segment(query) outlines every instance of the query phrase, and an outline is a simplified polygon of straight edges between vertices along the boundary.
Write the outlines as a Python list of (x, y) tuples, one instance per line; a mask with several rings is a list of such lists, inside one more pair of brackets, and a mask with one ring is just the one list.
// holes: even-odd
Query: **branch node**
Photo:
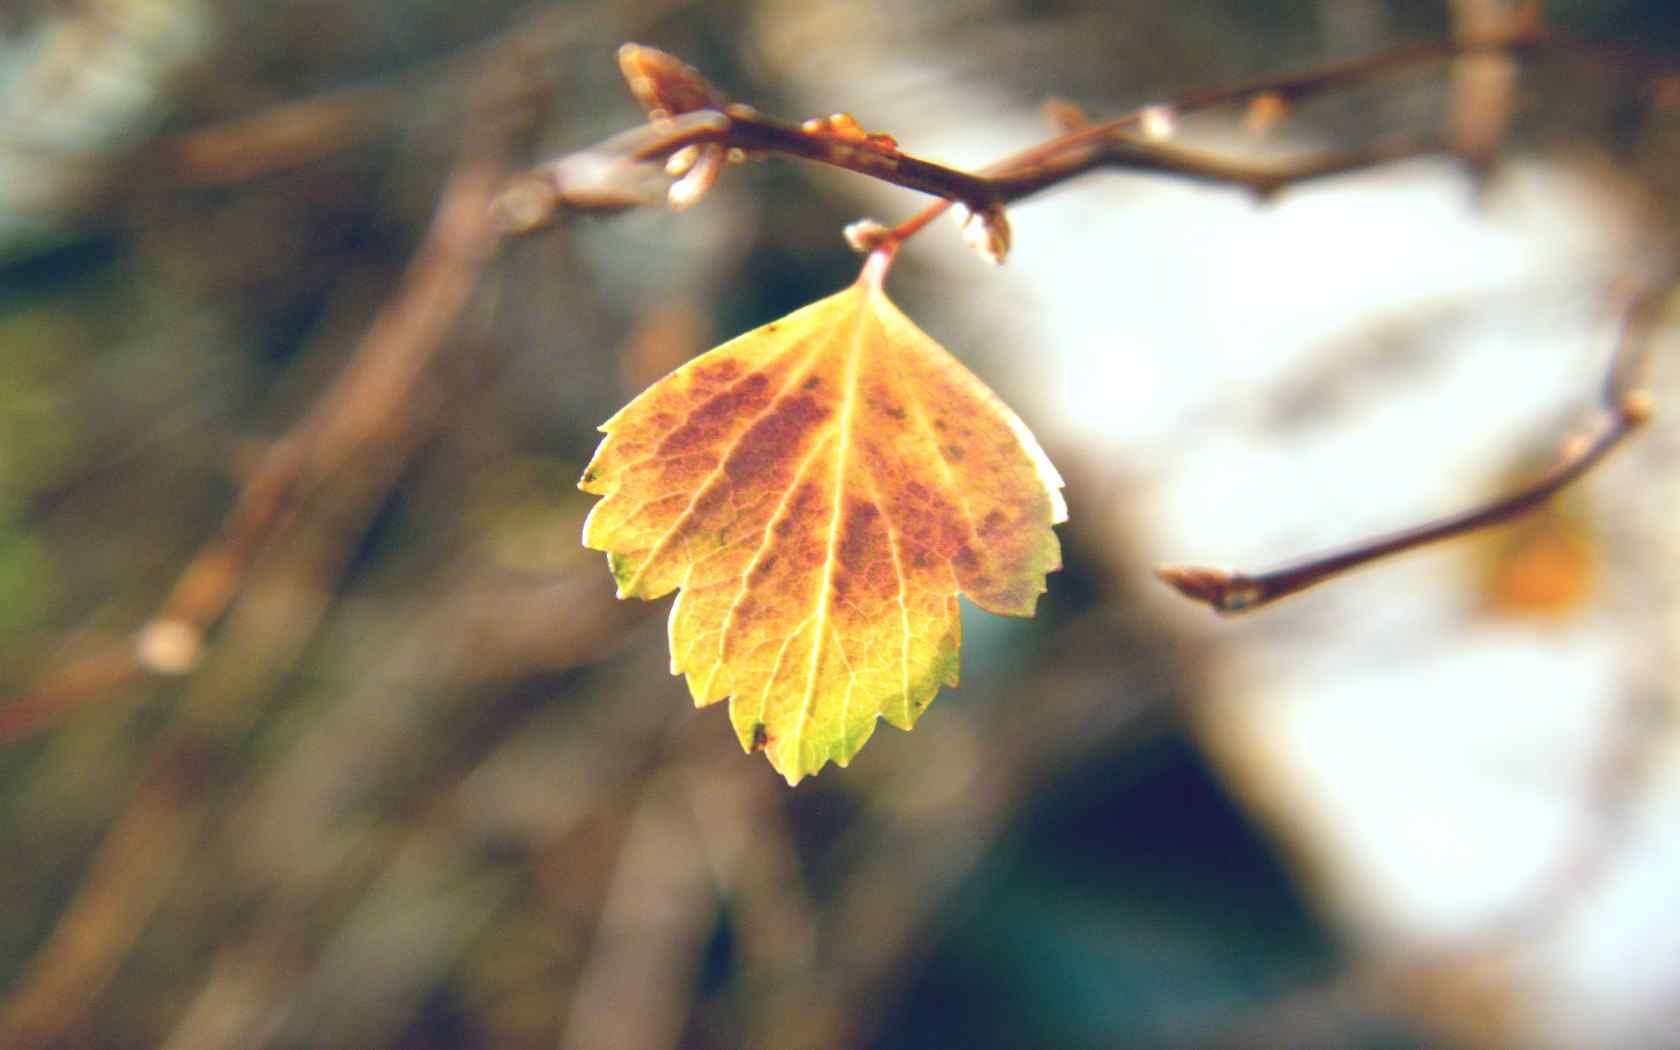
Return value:
[(995, 265), (1002, 265), (1009, 251), (1012, 243), (1011, 228), (1002, 204), (994, 203), (976, 211), (961, 202), (953, 202), (952, 211), (961, 229), (966, 243), (987, 261)]
[(850, 113), (838, 112), (824, 118), (812, 118), (801, 123), (800, 130), (807, 135), (827, 138), (851, 145), (869, 145), (885, 150), (897, 150), (897, 142), (892, 136), (882, 133), (872, 133), (865, 130)]
[(893, 229), (871, 219), (863, 219), (845, 226), (843, 233), (848, 245), (859, 254), (869, 254), (897, 243), (899, 238)]
[(1654, 410), (1654, 398), (1648, 390), (1638, 389), (1626, 392), (1621, 398), (1617, 408), (1629, 425), (1638, 426), (1648, 422)]
[(1151, 104), (1138, 111), (1138, 127), (1142, 137), (1150, 141), (1164, 141), (1174, 137), (1177, 133), (1179, 126), (1177, 111), (1173, 106), (1166, 104)]
[(1205, 604), (1222, 613), (1235, 613), (1254, 607), (1263, 601), (1263, 589), (1259, 584), (1244, 575), (1221, 569), (1195, 566), (1170, 565), (1160, 567), (1155, 571), (1158, 577), (1186, 597)]
[(712, 187), (727, 164), (728, 151), (718, 144), (710, 143), (704, 145), (684, 147), (667, 162), (667, 172), (671, 170), (671, 162), (689, 150), (694, 150), (693, 157), (685, 157), (678, 165), (682, 176), (668, 188), (667, 201), (672, 210), (683, 210), (698, 202)]

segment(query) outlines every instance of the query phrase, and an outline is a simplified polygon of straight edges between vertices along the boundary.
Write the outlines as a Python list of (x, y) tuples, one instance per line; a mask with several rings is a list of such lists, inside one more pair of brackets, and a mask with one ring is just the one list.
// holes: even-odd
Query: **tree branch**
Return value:
[(1668, 285), (1654, 285), (1630, 294), (1618, 314), (1613, 352), (1600, 397), (1600, 405), (1590, 431), (1565, 443), (1558, 462), (1535, 482), (1483, 506), (1297, 561), (1256, 575), (1198, 566), (1166, 566), (1156, 570), (1160, 578), (1186, 596), (1226, 614), (1252, 610), (1292, 595), (1374, 561), (1511, 520), (1539, 506), (1594, 467), (1646, 421), (1651, 411), (1651, 397), (1641, 384), (1655, 318)]
[[(889, 232), (898, 241), (914, 235), (954, 202), (976, 213), (997, 208), (1099, 168), (1172, 175), (1244, 187), (1264, 198), (1294, 183), (1448, 149), (1443, 140), (1390, 141), (1276, 165), (1246, 163), (1139, 137), (1138, 128), (1154, 115), (1176, 116), (1261, 98), (1284, 110), (1314, 96), (1415, 67), (1476, 54), (1501, 53), (1521, 56), (1553, 52), (1614, 69), (1621, 68), (1593, 47), (1525, 22), (1496, 32), (1393, 47), (1360, 58), (1293, 73), (1192, 92), (1118, 118), (1077, 128), (971, 174), (905, 154), (889, 136), (862, 134), (852, 121), (837, 131), (834, 119), (796, 125), (762, 115), (748, 106), (727, 104), (697, 73), (662, 52), (629, 44), (621, 55), (634, 90), (654, 94), (667, 87), (652, 122), (532, 169), (512, 182), (497, 205), (505, 227), (516, 234), (539, 229), (571, 210), (609, 210), (655, 202), (660, 165), (671, 162), (685, 172), (684, 151), (713, 147), (731, 151), (731, 157), (778, 155), (825, 164), (942, 198)], [(672, 192), (675, 206), (691, 204), (711, 182)], [(1660, 67), (1646, 58), (1629, 66), (1643, 76)]]

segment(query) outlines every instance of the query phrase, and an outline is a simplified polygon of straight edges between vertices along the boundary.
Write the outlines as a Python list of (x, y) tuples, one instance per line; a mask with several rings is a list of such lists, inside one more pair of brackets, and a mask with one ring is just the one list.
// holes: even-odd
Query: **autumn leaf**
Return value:
[(880, 286), (887, 259), (877, 255), (853, 286), (699, 356), (650, 388), (601, 426), (606, 435), (579, 486), (601, 498), (585, 523), (584, 544), (606, 551), (622, 597), (654, 598), (681, 589), (668, 621), (673, 673), (684, 673), (698, 706), (731, 697), (731, 719), (744, 748), (762, 751), (792, 785), (832, 760), (844, 766), (869, 738), (879, 717), (908, 730), (940, 688), (958, 683), (959, 593), (990, 612), (1029, 617), (1061, 555), (1052, 525), (1066, 519), (1061, 480), (1027, 428), (986, 386), (899, 311)]

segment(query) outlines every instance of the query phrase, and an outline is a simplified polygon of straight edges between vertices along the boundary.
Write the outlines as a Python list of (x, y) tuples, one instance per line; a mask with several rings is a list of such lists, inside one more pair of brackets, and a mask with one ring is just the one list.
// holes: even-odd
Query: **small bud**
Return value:
[(698, 148), (694, 162), (688, 171), (671, 186), (667, 194), (668, 204), (675, 210), (683, 210), (698, 202), (713, 186), (724, 167), (727, 151), (715, 144), (706, 144)]
[(1143, 137), (1152, 141), (1162, 141), (1173, 137), (1178, 131), (1178, 118), (1174, 109), (1166, 105), (1157, 104), (1145, 107), (1139, 114), (1139, 128)]
[(885, 150), (897, 150), (897, 143), (894, 137), (881, 133), (872, 133), (865, 131), (854, 117), (846, 113), (836, 113), (824, 118), (812, 118), (801, 122), (800, 130), (807, 135), (821, 136), (850, 144), (864, 144)]
[(721, 109), (726, 100), (698, 72), (672, 55), (654, 48), (628, 43), (619, 48), (618, 57), (621, 71), (630, 90), (652, 120), (704, 109)]
[(1561, 445), (1558, 454), (1559, 462), (1568, 463), (1580, 460), (1585, 456), (1594, 444), (1594, 435), (1586, 432), (1581, 432), (1570, 435)]
[(872, 219), (863, 219), (848, 225), (843, 232), (848, 245), (855, 251), (861, 254), (868, 254), (885, 246), (893, 240), (892, 229)]
[(192, 670), (199, 664), (203, 648), (203, 638), (198, 628), (183, 621), (171, 619), (155, 619), (146, 624), (140, 631), (136, 644), (136, 652), (141, 665), (153, 673), (167, 675), (182, 675)]
[(978, 212), (971, 211), (966, 205), (956, 202), (952, 209), (966, 242), (983, 258), (995, 265), (1001, 265), (1009, 252), (1012, 242), (1011, 229), (1002, 204), (993, 204)]
[(1620, 401), (1620, 411), (1632, 424), (1641, 425), (1648, 421), (1654, 409), (1654, 400), (1649, 391), (1641, 389), (1627, 392)]
[(700, 146), (691, 144), (675, 151), (667, 159), (665, 166), (666, 173), (674, 178), (682, 176), (691, 170), (700, 156)]
[(1171, 565), (1159, 567), (1156, 571), (1157, 576), (1185, 597), (1208, 605), (1222, 613), (1240, 612), (1260, 604), (1265, 596), (1260, 586), (1247, 577), (1221, 569), (1192, 566)]
[(827, 122), (829, 132), (836, 137), (848, 141), (860, 141), (868, 137), (855, 118), (847, 113), (841, 112), (830, 115)]
[(1266, 91), (1256, 96), (1250, 101), (1244, 116), (1244, 128), (1250, 135), (1261, 137), (1271, 132), (1289, 116), (1291, 108), (1290, 103), (1280, 93), (1273, 91)]

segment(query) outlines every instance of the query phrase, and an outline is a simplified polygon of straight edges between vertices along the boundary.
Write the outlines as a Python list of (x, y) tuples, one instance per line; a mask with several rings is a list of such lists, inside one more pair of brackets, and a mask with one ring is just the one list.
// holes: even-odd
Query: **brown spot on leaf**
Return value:
[(693, 515), (696, 519), (705, 520), (722, 507), (730, 497), (728, 490), (722, 486), (713, 486), (703, 492), (693, 500), (691, 505)]
[(1003, 528), (1007, 520), (1006, 514), (994, 508), (986, 514), (979, 528), (979, 535), (983, 538), (992, 538)]
[(965, 455), (963, 448), (955, 444), (947, 444), (944, 448), (944, 452), (949, 459), (961, 462)]
[(753, 724), (749, 750), (755, 752), (764, 750), (770, 742), (768, 731), (766, 724), (761, 722)]
[(772, 464), (791, 459), (802, 446), (805, 436), (831, 413), (809, 396), (798, 396), (779, 401), (771, 412), (752, 426), (742, 438), (725, 463), (725, 471), (736, 481), (750, 481), (765, 473)]
[(952, 560), (957, 569), (966, 576), (971, 575), (979, 569), (980, 563), (979, 557), (970, 545), (964, 543), (957, 550)]
[(856, 499), (848, 499), (841, 528), (840, 545), (838, 553), (840, 564), (850, 571), (859, 571), (878, 547), (880, 530), (876, 523), (880, 515), (879, 509), (874, 503)]
[(800, 485), (794, 492), (784, 513), (776, 522), (772, 529), (778, 537), (786, 537), (798, 529), (802, 521), (808, 521), (816, 514), (823, 499), (822, 491), (816, 483), (808, 480)]
[(801, 389), (809, 391), (814, 389), (821, 384), (821, 377), (816, 375), (810, 375), (801, 385)]
[(740, 362), (731, 358), (727, 358), (704, 365), (698, 371), (699, 377), (709, 383), (720, 384), (730, 382), (739, 376), (741, 372), (741, 366)]
[(717, 439), (723, 431), (719, 425), (737, 416), (751, 412), (762, 399), (769, 381), (761, 374), (756, 373), (709, 398), (697, 408), (683, 425), (670, 432), (660, 443), (658, 451), (665, 458), (703, 449)]

